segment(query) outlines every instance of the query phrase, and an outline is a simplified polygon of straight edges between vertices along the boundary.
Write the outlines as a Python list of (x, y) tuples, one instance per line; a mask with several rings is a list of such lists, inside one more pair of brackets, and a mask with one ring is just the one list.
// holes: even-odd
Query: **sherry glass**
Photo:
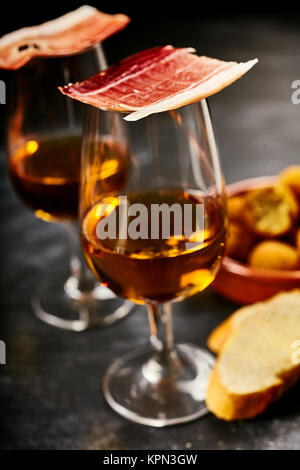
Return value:
[[(95, 326), (109, 325), (127, 314), (133, 305), (115, 296), (108, 288), (97, 283), (83, 261), (81, 254), (77, 223), (78, 219), (78, 209), (83, 112), (80, 104), (64, 98), (56, 88), (63, 82), (68, 83), (76, 78), (83, 79), (107, 67), (102, 45), (98, 45), (86, 52), (71, 56), (55, 58), (38, 58), (31, 61), (22, 68), (13, 73), (7, 136), (8, 169), (11, 181), (21, 200), (34, 211), (35, 216), (47, 222), (62, 222), (67, 231), (71, 252), (70, 269), (71, 273), (64, 283), (57, 272), (50, 273), (40, 282), (32, 298), (32, 306), (35, 313), (41, 320), (54, 326), (70, 330), (79, 331)], [(127, 167), (115, 168), (126, 179)]]
[[(80, 214), (83, 250), (89, 266), (97, 278), (117, 294), (136, 303), (147, 305), (150, 328), (150, 341), (130, 351), (114, 361), (103, 378), (103, 390), (106, 400), (115, 411), (132, 421), (152, 426), (161, 427), (190, 421), (207, 413), (205, 402), (207, 380), (214, 361), (209, 352), (190, 344), (174, 345), (171, 318), (172, 302), (182, 300), (205, 289), (214, 279), (222, 261), (224, 246), (226, 214), (226, 200), (222, 175), (207, 103), (203, 100), (176, 110), (154, 114), (135, 122), (123, 121), (120, 127), (120, 115), (88, 107), (89, 118), (84, 129), (83, 139)], [(111, 137), (114, 143), (130, 161), (130, 174), (122, 190), (106, 189), (99, 172), (102, 162), (99, 144), (107, 134)]]

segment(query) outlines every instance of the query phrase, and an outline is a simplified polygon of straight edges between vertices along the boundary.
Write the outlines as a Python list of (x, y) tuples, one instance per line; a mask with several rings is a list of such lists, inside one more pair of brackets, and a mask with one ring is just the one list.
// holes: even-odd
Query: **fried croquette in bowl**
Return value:
[(280, 183), (286, 186), (299, 197), (300, 197), (300, 166), (296, 165), (288, 167), (281, 172), (278, 177)]
[(244, 200), (245, 200), (243, 195), (237, 195), (239, 196), (235, 196), (228, 198), (227, 205), (227, 212), (229, 221), (241, 221), (243, 218)]
[(296, 247), (300, 254), (300, 228), (297, 228), (295, 235), (295, 243)]
[(255, 237), (253, 235), (242, 223), (235, 221), (230, 221), (227, 232), (226, 243), (226, 247), (225, 251), (226, 255), (231, 257), (240, 261), (245, 261), (247, 258), (249, 252), (255, 241)]
[[(248, 304), (266, 299), (281, 291), (300, 287), (300, 224), (299, 211), (300, 199), (290, 185), (284, 185), (278, 176), (255, 178), (238, 182), (227, 186), (228, 202), (228, 229), (226, 253), (220, 269), (212, 286), (215, 291), (227, 298), (241, 304)], [(252, 240), (247, 253), (245, 247), (252, 236)]]
[(286, 234), (292, 229), (299, 212), (299, 206), (296, 198), (290, 189), (280, 184), (275, 184), (262, 188), (256, 189), (251, 191), (245, 196), (243, 216), (246, 224), (252, 232), (261, 237), (267, 238), (280, 237)]
[(250, 267), (277, 270), (295, 270), (299, 268), (299, 254), (296, 248), (286, 243), (275, 240), (266, 240), (258, 243), (251, 251), (248, 258), (248, 263)]

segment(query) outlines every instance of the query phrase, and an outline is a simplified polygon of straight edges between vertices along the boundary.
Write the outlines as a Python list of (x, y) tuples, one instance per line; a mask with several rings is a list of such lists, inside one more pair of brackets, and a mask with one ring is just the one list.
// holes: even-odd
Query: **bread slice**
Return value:
[(278, 398), (300, 378), (300, 363), (296, 360), (294, 346), (299, 344), (300, 336), (300, 289), (291, 292), (279, 294), (267, 301), (241, 308), (218, 327), (209, 337), (208, 344), (211, 349), (219, 354), (216, 364), (211, 374), (208, 386), (206, 402), (209, 409), (217, 416), (228, 421), (252, 417), (264, 411), (269, 404)]
[[(265, 310), (265, 305), (271, 301), (269, 300), (254, 304), (240, 308), (236, 312), (231, 315), (213, 330), (209, 336), (207, 340), (207, 344), (210, 350), (216, 354), (220, 353), (222, 349), (224, 344), (231, 333), (235, 329), (236, 329), (243, 320), (245, 318), (249, 315), (251, 316), (254, 309), (258, 312)], [(279, 297), (277, 296), (272, 299)]]

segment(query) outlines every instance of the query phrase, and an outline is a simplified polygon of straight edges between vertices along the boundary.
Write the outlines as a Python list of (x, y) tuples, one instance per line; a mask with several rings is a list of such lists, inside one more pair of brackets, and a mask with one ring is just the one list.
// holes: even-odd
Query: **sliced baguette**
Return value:
[(208, 341), (209, 347), (219, 355), (209, 381), (206, 400), (208, 408), (218, 417), (229, 421), (253, 417), (264, 411), (271, 402), (277, 399), (300, 378), (300, 365), (294, 359), (293, 342), (300, 340), (300, 289), (289, 293), (279, 294), (267, 301), (241, 308), (218, 327), (210, 336)]
[[(254, 305), (250, 305), (238, 309), (236, 312), (231, 315), (213, 330), (209, 336), (207, 340), (207, 344), (210, 350), (216, 354), (220, 353), (222, 349), (224, 344), (231, 333), (247, 316), (252, 314)], [(258, 312), (263, 311), (268, 301), (259, 302), (255, 304), (255, 310)]]

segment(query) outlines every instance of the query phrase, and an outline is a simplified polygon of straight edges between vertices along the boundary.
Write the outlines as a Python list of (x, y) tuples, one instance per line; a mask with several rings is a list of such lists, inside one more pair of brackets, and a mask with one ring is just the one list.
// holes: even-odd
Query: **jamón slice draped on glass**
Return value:
[(194, 55), (194, 49), (188, 48), (175, 48), (171, 46), (163, 46), (150, 49), (136, 54), (105, 70), (85, 81), (59, 88), (63, 93), (72, 98), (105, 110), (131, 113), (124, 118), (133, 121), (144, 117), (150, 114), (174, 109), (198, 101), (218, 92), (238, 79), (257, 63), (257, 58), (244, 63), (228, 62), (208, 57)]
[(130, 20), (126, 15), (120, 14), (116, 14), (112, 15), (103, 13), (92, 7), (85, 5), (54, 20), (49, 21), (38, 26), (34, 26), (21, 29), (3, 36), (0, 40), (0, 68), (15, 70), (21, 67), (34, 57), (38, 56), (45, 57), (52, 57), (72, 55), (82, 52), (103, 40), (126, 26)]

